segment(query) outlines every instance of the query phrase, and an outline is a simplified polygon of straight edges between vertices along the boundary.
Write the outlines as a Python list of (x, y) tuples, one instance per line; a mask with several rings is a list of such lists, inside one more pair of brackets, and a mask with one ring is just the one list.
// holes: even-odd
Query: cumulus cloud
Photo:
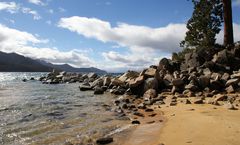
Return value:
[(32, 8), (23, 7), (22, 5), (18, 4), (17, 4), (14, 2), (0, 2), (0, 11), (5, 11), (11, 13), (11, 14), (21, 12), (25, 14), (29, 14), (32, 15), (34, 20), (38, 20), (42, 18), (41, 17), (37, 11), (30, 9)]
[[(121, 49), (121, 47), (128, 48), (127, 53), (118, 52), (114, 51), (107, 52), (103, 52), (102, 55), (105, 59), (106, 63), (112, 64), (112, 66), (114, 62), (114, 68), (122, 69), (125, 68), (125, 69), (129, 68), (137, 70), (137, 69), (146, 67), (152, 64), (157, 64), (160, 58), (165, 57), (170, 57), (171, 53), (175, 51), (180, 51), (179, 46), (180, 41), (183, 40), (186, 32), (186, 24), (170, 24), (164, 27), (154, 28), (143, 26), (132, 25), (124, 23), (118, 23), (114, 28), (109, 22), (94, 18), (90, 18), (74, 16), (69, 18), (61, 18), (58, 24), (58, 27), (64, 28), (77, 33), (84, 36), (88, 38), (92, 38), (104, 42), (113, 42), (117, 44), (113, 46), (116, 49)], [(111, 68), (107, 68), (108, 70)]]
[(16, 13), (18, 11), (19, 7), (15, 2), (0, 2), (0, 11), (4, 11), (2, 10), (12, 13)]
[(27, 32), (22, 31), (10, 28), (1, 24), (0, 25), (0, 51), (7, 52), (15, 52), (31, 58), (40, 59), (48, 61), (54, 63), (68, 63), (75, 66), (89, 66), (93, 65), (93, 61), (86, 56), (86, 55), (75, 49), (69, 51), (63, 52), (65, 51), (61, 51), (56, 48), (41, 47), (41, 48), (35, 46), (38, 44), (47, 43), (48, 41), (49, 40), (40, 39), (36, 36)]
[[(235, 42), (240, 41), (240, 24), (234, 23), (233, 24), (233, 28), (234, 36), (234, 40)], [(217, 43), (222, 44), (223, 44), (224, 35), (224, 31), (223, 30), (221, 31), (220, 32), (216, 37), (217, 39)]]
[(69, 30), (75, 32), (88, 38), (93, 38), (103, 42), (114, 42), (123, 47), (127, 47), (133, 50), (139, 49), (143, 50), (161, 50), (167, 52), (177, 51), (179, 47), (179, 43), (184, 37), (186, 30), (186, 24), (170, 24), (165, 27), (154, 28), (143, 26), (132, 25), (124, 23), (118, 23), (116, 27), (112, 27), (109, 22), (94, 18), (90, 18), (74, 16), (67, 18), (61, 18), (58, 24), (58, 27), (64, 28)]
[(40, 0), (28, 0), (28, 2), (36, 5), (42, 5), (42, 6), (46, 4), (44, 3)]
[(22, 8), (22, 12), (25, 14), (31, 14), (32, 15), (34, 20), (38, 20), (42, 18), (41, 17), (38, 13), (38, 12), (33, 10), (29, 8), (24, 8), (26, 7)]

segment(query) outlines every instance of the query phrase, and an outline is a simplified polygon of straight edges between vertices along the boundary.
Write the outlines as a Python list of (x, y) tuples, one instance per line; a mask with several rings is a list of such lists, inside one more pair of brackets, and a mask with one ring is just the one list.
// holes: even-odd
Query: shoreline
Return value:
[[(229, 110), (221, 106), (217, 106), (209, 104), (203, 104), (199, 105), (193, 104), (179, 104), (175, 106), (171, 106), (165, 105), (160, 108), (156, 109), (156, 112), (164, 112), (163, 116), (161, 118), (165, 120), (160, 123), (156, 123), (148, 124), (144, 122), (129, 131), (127, 136), (119, 137), (121, 134), (116, 135), (116, 141), (110, 145), (161, 145), (186, 145), (190, 144), (199, 145), (210, 145), (214, 144), (223, 145), (229, 144), (230, 145), (240, 145), (240, 140), (237, 138), (240, 134), (240, 128), (239, 124), (240, 120), (240, 110)], [(150, 118), (150, 120), (157, 120), (157, 118)], [(122, 142), (117, 140), (125, 140)], [(144, 119), (149, 121), (149, 118)]]

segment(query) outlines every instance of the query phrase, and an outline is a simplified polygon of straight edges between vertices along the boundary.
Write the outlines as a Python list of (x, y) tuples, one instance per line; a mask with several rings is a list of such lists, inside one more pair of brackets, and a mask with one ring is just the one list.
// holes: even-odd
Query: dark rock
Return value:
[(144, 117), (144, 114), (141, 113), (136, 111), (136, 112), (133, 113), (133, 115), (140, 116), (140, 117)]
[(145, 80), (144, 87), (144, 92), (145, 92), (150, 89), (158, 90), (158, 80), (155, 78), (147, 78), (149, 79)]
[(179, 79), (173, 79), (172, 82), (173, 86), (182, 86), (184, 84), (183, 80)]
[(104, 90), (100, 87), (96, 87), (94, 90), (94, 94), (97, 94), (95, 95), (99, 94), (103, 94), (104, 92)]
[(109, 77), (104, 77), (103, 82), (104, 87), (105, 86), (109, 86), (111, 82), (111, 78)]
[(102, 85), (103, 87), (103, 80), (104, 79), (100, 78), (96, 80), (91, 84), (92, 89), (93, 88), (97, 86), (101, 87)]
[(112, 137), (109, 137), (105, 138), (101, 138), (96, 140), (96, 143), (101, 145), (102, 144), (109, 144), (113, 142), (113, 138)]
[(207, 76), (203, 76), (199, 77), (198, 81), (200, 88), (204, 89), (204, 88), (208, 87), (210, 82), (210, 78)]
[(80, 85), (79, 87), (81, 91), (87, 91), (92, 90), (91, 86), (84, 85)]
[(124, 109), (128, 109), (128, 105), (125, 103), (123, 104), (122, 104), (121, 108)]
[(27, 82), (27, 79), (22, 79), (23, 82)]
[(203, 104), (204, 103), (202, 98), (195, 98), (193, 102), (195, 104)]
[(160, 60), (158, 68), (159, 70), (163, 70), (167, 71), (171, 73), (175, 70), (174, 69), (171, 63), (171, 60), (167, 59), (168, 58), (164, 58)]
[(148, 108), (144, 110), (146, 111), (144, 112), (153, 112), (154, 110), (150, 108)]
[(185, 89), (186, 89), (194, 92), (198, 90), (198, 87), (195, 85), (191, 83), (187, 85), (186, 84)]
[(130, 123), (135, 124), (140, 124), (140, 121), (136, 120), (134, 120)]
[(221, 101), (223, 101), (227, 99), (227, 96), (222, 94), (218, 94), (214, 96), (214, 102)]

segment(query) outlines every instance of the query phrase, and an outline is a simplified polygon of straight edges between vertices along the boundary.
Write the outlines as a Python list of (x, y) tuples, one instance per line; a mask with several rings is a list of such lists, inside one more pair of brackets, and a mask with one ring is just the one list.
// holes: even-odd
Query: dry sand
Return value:
[(159, 145), (161, 142), (165, 145), (240, 145), (240, 110), (228, 110), (222, 106), (216, 106), (204, 104), (205, 105), (191, 105), (179, 104), (176, 106), (172, 106), (170, 107), (164, 106), (157, 111), (160, 113), (164, 112), (164, 116), (166, 120), (164, 123), (159, 122), (159, 116), (152, 117), (151, 120), (155, 120), (155, 123), (151, 124), (147, 124), (148, 119), (142, 120), (143, 122), (129, 133), (128, 135), (121, 139), (121, 143), (119, 144), (130, 145)]

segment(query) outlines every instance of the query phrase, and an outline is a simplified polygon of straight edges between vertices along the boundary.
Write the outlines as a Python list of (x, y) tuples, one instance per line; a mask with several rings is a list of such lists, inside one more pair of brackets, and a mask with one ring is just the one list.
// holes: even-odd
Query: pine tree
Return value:
[(216, 40), (215, 36), (219, 33), (221, 29), (220, 28), (223, 21), (223, 9), (222, 0), (192, 0), (192, 1), (194, 5), (194, 10), (192, 16), (189, 20), (187, 24), (187, 30), (185, 40), (180, 43), (182, 47), (187, 48), (206, 48), (210, 47), (214, 45)]

